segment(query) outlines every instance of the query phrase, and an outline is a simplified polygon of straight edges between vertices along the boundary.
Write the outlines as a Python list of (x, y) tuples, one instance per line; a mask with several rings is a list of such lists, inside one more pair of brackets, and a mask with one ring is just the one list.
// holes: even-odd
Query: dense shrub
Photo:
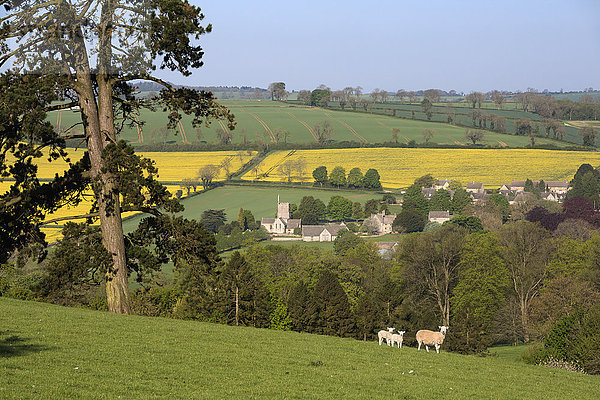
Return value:
[(571, 369), (581, 368), (585, 373), (600, 375), (600, 303), (588, 310), (579, 310), (572, 314), (564, 316), (554, 326), (545, 338), (543, 347), (534, 352), (525, 358), (528, 362), (544, 365), (567, 366)]

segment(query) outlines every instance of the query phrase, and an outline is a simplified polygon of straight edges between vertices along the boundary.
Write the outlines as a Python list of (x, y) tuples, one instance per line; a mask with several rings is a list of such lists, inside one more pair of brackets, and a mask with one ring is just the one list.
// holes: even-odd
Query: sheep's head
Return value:
[(445, 337), (448, 327), (444, 326), (439, 326), (440, 331)]
[(399, 331), (399, 334), (402, 335), (407, 331)]
[(392, 327), (392, 328), (389, 327), (387, 328), (390, 333), (394, 333), (392, 332), (396, 329)]

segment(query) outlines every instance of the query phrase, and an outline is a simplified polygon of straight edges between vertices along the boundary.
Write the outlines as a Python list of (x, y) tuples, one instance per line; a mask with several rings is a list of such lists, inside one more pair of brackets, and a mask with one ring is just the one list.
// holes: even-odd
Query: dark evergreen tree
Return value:
[(210, 209), (204, 211), (201, 216), (201, 221), (204, 225), (205, 229), (213, 233), (217, 233), (220, 227), (225, 224), (226, 219), (226, 215), (224, 209), (216, 210)]
[(359, 219), (363, 219), (365, 216), (363, 212), (362, 206), (360, 202), (355, 202), (354, 204), (353, 202), (352, 213), (352, 219), (359, 220)]
[(219, 287), (221, 291), (220, 300), (220, 312), (226, 323), (237, 325), (248, 325), (252, 318), (254, 287), (256, 282), (250, 266), (242, 255), (236, 250), (225, 265), (219, 279)]
[(450, 192), (444, 189), (438, 189), (431, 198), (429, 202), (429, 210), (434, 211), (450, 211), (452, 207), (452, 204)]
[(412, 184), (406, 191), (404, 198), (403, 204), (402, 206), (403, 210), (413, 210), (418, 212), (424, 216), (428, 214), (429, 209), (429, 205), (427, 199), (423, 193), (420, 185)]
[(373, 214), (374, 214), (378, 213), (379, 201), (375, 199), (371, 199), (365, 202), (364, 210), (364, 214), (365, 218), (367, 218)]
[(311, 297), (307, 286), (303, 281), (299, 281), (293, 288), (288, 299), (287, 305), (291, 320), (293, 330), (300, 332), (305, 332), (310, 331), (309, 325), (310, 319), (308, 312), (309, 305)]
[(354, 330), (354, 325), (348, 297), (341, 286), (337, 277), (332, 271), (324, 270), (316, 284), (314, 291), (313, 296), (309, 305), (310, 324), (313, 332), (319, 334), (331, 335), (345, 337), (351, 336)]
[(462, 213), (466, 206), (472, 203), (472, 199), (467, 191), (463, 189), (457, 189), (454, 194), (452, 201), (452, 212), (454, 215)]
[(402, 231), (407, 233), (418, 232), (422, 232), (426, 224), (426, 220), (425, 216), (416, 210), (402, 210), (395, 219), (393, 223), (393, 228), (398, 231)]

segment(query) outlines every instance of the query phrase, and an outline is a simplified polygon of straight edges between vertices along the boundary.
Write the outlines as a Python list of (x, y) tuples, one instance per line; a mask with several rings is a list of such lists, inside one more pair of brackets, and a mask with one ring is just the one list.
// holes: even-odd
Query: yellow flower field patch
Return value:
[[(419, 177), (429, 173), (440, 179), (458, 180), (464, 185), (471, 182), (480, 182), (489, 187), (496, 188), (513, 180), (537, 179), (550, 180), (570, 180), (580, 164), (587, 163), (597, 167), (600, 163), (600, 152), (561, 151), (530, 149), (433, 149), (411, 148), (359, 148), (355, 149), (335, 149), (299, 150), (292, 153), (288, 151), (275, 152), (267, 157), (259, 166), (260, 172), (271, 171), (265, 176), (258, 175), (258, 179), (270, 181), (286, 181), (287, 177), (282, 172), (279, 166), (287, 160), (302, 159), (305, 166), (304, 181), (312, 181), (312, 170), (324, 164), (330, 173), (335, 166), (343, 166), (347, 173), (354, 167), (360, 167), (363, 173), (370, 168), (377, 169), (381, 177), (382, 186), (389, 188), (400, 188), (409, 186)], [(256, 180), (251, 170), (241, 178), (248, 180)], [(299, 177), (295, 172), (291, 180), (300, 181)]]

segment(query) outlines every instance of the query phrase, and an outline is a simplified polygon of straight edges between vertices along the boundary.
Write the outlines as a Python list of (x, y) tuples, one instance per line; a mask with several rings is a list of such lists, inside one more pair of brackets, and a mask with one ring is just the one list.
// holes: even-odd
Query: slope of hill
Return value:
[[(418, 143), (424, 142), (423, 131), (428, 128), (434, 131), (431, 142), (449, 145), (467, 145), (469, 141), (465, 137), (465, 128), (446, 124), (445, 107), (435, 107), (441, 110), (435, 114), (432, 122), (426, 122), (419, 105), (397, 105), (407, 109), (397, 114), (406, 118), (398, 118), (387, 115), (334, 110), (263, 100), (224, 100), (220, 102), (227, 106), (234, 115), (237, 125), (235, 130), (229, 131), (224, 124), (213, 121), (210, 127), (192, 128), (191, 117), (184, 116), (181, 123), (175, 131), (167, 131), (166, 127), (168, 120), (166, 112), (159, 111), (153, 112), (143, 110), (138, 119), (144, 123), (139, 130), (137, 126), (125, 126), (120, 137), (133, 143), (146, 145), (168, 143), (219, 143), (219, 138), (230, 137), (233, 144), (261, 141), (268, 143), (281, 142), (303, 144), (317, 144), (317, 135), (315, 125), (323, 121), (329, 121), (333, 129), (330, 139), (337, 142), (350, 141), (369, 143), (393, 142), (393, 129), (399, 129), (398, 143), (406, 143), (412, 140)], [(482, 144), (494, 147), (522, 147), (530, 143), (530, 138), (486, 131)], [(74, 125), (81, 121), (77, 110), (50, 113), (48, 118), (59, 131)], [(536, 145), (553, 144), (557, 146), (563, 146), (567, 143), (545, 138), (536, 138)], [(460, 123), (470, 126), (470, 120), (467, 116), (468, 108), (462, 107), (456, 109), (461, 112)], [(578, 140), (575, 127), (566, 127), (568, 141)], [(410, 108), (416, 109), (416, 119), (410, 119)], [(509, 118), (506, 129), (511, 132), (513, 120)], [(511, 115), (520, 113), (516, 111), (505, 111)], [(529, 113), (530, 118), (536, 115)], [(289, 134), (283, 135), (286, 130)]]
[(120, 315), (0, 298), (0, 398), (145, 398), (305, 398), (320, 399), (343, 398), (380, 398), (384, 396), (408, 399), (430, 398), (459, 399), (469, 398), (536, 399), (542, 398), (597, 399), (600, 395), (599, 377), (527, 365), (509, 358), (462, 356), (445, 352), (417, 352), (415, 348), (395, 348), (350, 339), (185, 321)]

